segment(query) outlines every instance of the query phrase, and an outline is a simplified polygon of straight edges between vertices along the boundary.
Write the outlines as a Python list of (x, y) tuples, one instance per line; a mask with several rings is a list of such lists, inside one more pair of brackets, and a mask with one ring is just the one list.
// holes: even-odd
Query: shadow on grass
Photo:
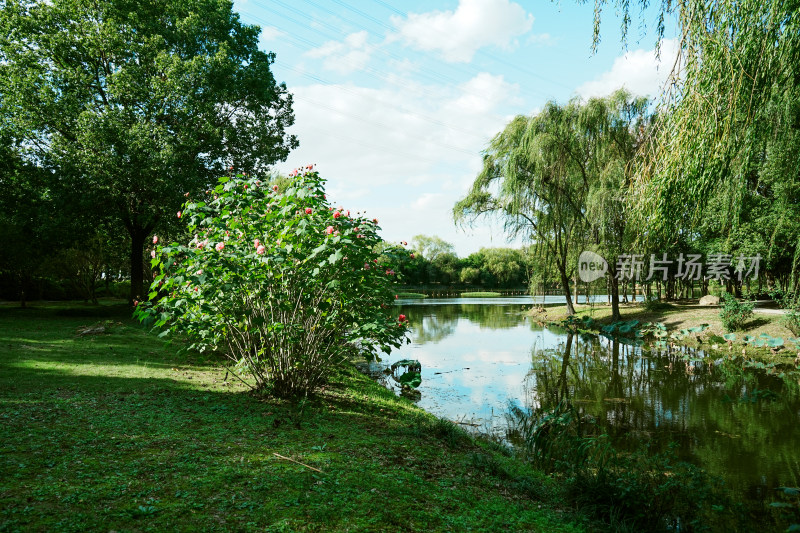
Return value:
[(422, 415), (350, 368), (337, 373), (329, 390), (310, 400), (308, 409), (301, 413), (291, 403), (252, 395), (220, 384), (223, 372), (200, 366), (148, 334), (124, 316), (105, 334), (79, 338), (75, 328), (109, 318), (57, 315), (57, 309), (0, 309), (0, 530), (76, 531), (97, 530), (265, 530), (308, 531), (331, 530), (513, 530), (528, 529), (573, 530), (561, 517), (505, 497), (491, 476), (466, 476), (463, 455), (454, 450), (444, 453), (444, 438), (419, 421)]
[[(460, 456), (443, 453), (441, 445), (430, 446), (431, 439), (443, 438), (426, 427), (402, 429), (410, 420), (396, 420), (397, 411), (359, 408), (353, 400), (317, 398), (302, 418), (300, 429), (292, 423), (293, 407), (286, 402), (268, 401), (247, 394), (197, 388), (168, 379), (66, 375), (59, 371), (36, 368), (3, 368), (0, 380), (0, 442), (4, 443), (0, 460), (0, 529), (80, 530), (115, 529), (209, 529), (209, 524), (220, 530), (263, 530), (281, 520), (291, 525), (288, 530), (324, 529), (393, 530), (407, 528), (409, 512), (421, 523), (436, 529), (447, 528), (448, 521), (480, 509), (485, 518), (473, 518), (479, 529), (516, 528), (514, 523), (503, 525), (498, 505), (522, 524), (531, 524), (535, 512), (512, 505), (483, 486), (482, 478), (463, 478)], [(454, 489), (439, 492), (442, 481)]]
[(765, 318), (758, 318), (747, 321), (744, 325), (743, 331), (749, 331), (760, 328), (765, 327), (771, 324), (771, 321)]

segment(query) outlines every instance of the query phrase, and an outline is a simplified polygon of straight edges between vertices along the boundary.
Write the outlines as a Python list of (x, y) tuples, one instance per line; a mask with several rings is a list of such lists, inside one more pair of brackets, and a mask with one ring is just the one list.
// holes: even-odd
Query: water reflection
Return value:
[(423, 366), (420, 406), (440, 416), (480, 424), (485, 429), (502, 429), (508, 402), (528, 411), (555, 405), (565, 398), (601, 423), (617, 448), (634, 448), (645, 442), (658, 451), (674, 441), (680, 457), (699, 465), (711, 473), (724, 477), (729, 485), (751, 499), (773, 500), (775, 487), (800, 485), (800, 395), (797, 377), (780, 377), (761, 371), (743, 370), (741, 364), (724, 357), (712, 362), (702, 352), (694, 353), (684, 350), (643, 353), (640, 348), (593, 336), (580, 336), (544, 329), (528, 321), (518, 303), (495, 305), (457, 303), (444, 305), (404, 305), (402, 311), (413, 322), (412, 344), (391, 355), (389, 361), (406, 357), (420, 360)]

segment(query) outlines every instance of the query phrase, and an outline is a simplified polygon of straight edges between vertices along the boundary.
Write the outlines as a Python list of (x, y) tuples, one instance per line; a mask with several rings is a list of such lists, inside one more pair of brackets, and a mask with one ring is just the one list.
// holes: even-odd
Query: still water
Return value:
[(701, 352), (651, 352), (593, 335), (570, 335), (566, 330), (544, 329), (523, 314), (530, 306), (530, 297), (477, 300), (458, 299), (397, 302), (412, 324), (412, 343), (390, 354), (387, 364), (402, 358), (417, 359), (422, 363), (421, 407), (437, 415), (455, 421), (472, 424), (484, 431), (502, 433), (510, 403), (526, 410), (551, 403), (554, 397), (567, 398), (601, 423), (617, 448), (631, 448), (647, 442), (656, 450), (675, 442), (679, 456), (724, 479), (727, 485), (744, 500), (770, 502), (778, 486), (800, 486), (800, 383), (797, 375), (748, 369), (723, 357), (713, 361)]

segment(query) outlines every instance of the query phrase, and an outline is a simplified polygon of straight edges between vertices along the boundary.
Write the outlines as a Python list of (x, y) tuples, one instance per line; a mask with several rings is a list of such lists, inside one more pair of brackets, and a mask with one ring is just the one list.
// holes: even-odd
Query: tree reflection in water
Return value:
[(505, 412), (509, 401), (527, 411), (551, 407), (568, 399), (582, 415), (593, 418), (617, 449), (635, 449), (645, 442), (654, 451), (664, 450), (671, 443), (676, 443), (679, 457), (725, 478), (728, 485), (754, 499), (773, 500), (775, 486), (800, 486), (800, 396), (797, 373), (780, 376), (742, 368), (741, 360), (730, 360), (726, 354), (714, 360), (686, 348), (647, 352), (636, 346), (591, 335), (573, 335), (564, 330), (544, 330), (524, 318), (521, 305), (476, 305), (462, 303), (445, 305), (405, 305), (400, 309), (412, 320), (413, 344), (392, 356), (418, 358), (423, 364), (422, 406), (440, 416), (497, 422), (497, 413)]

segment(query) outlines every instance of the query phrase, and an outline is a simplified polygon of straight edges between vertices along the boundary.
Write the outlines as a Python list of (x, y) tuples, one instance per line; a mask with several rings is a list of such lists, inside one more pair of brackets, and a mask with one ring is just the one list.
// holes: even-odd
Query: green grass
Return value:
[(398, 298), (413, 299), (421, 299), (428, 298), (428, 295), (423, 294), (421, 293), (405, 292), (401, 292), (397, 294)]
[[(449, 422), (436, 419), (347, 366), (303, 409), (289, 403), (254, 396), (199, 355), (180, 355), (132, 322), (124, 305), (96, 307), (55, 307), (24, 309), (0, 308), (0, 531), (197, 531), (513, 531), (579, 531), (585, 520), (559, 508), (559, 488), (552, 480), (488, 443), (477, 441)], [(77, 336), (78, 329), (105, 320), (109, 328), (105, 334)], [(276, 453), (323, 471), (318, 473), (304, 466), (278, 458)]]
[(461, 297), (469, 298), (470, 297), (480, 298), (487, 297), (499, 297), (503, 295), (497, 292), (462, 292)]

